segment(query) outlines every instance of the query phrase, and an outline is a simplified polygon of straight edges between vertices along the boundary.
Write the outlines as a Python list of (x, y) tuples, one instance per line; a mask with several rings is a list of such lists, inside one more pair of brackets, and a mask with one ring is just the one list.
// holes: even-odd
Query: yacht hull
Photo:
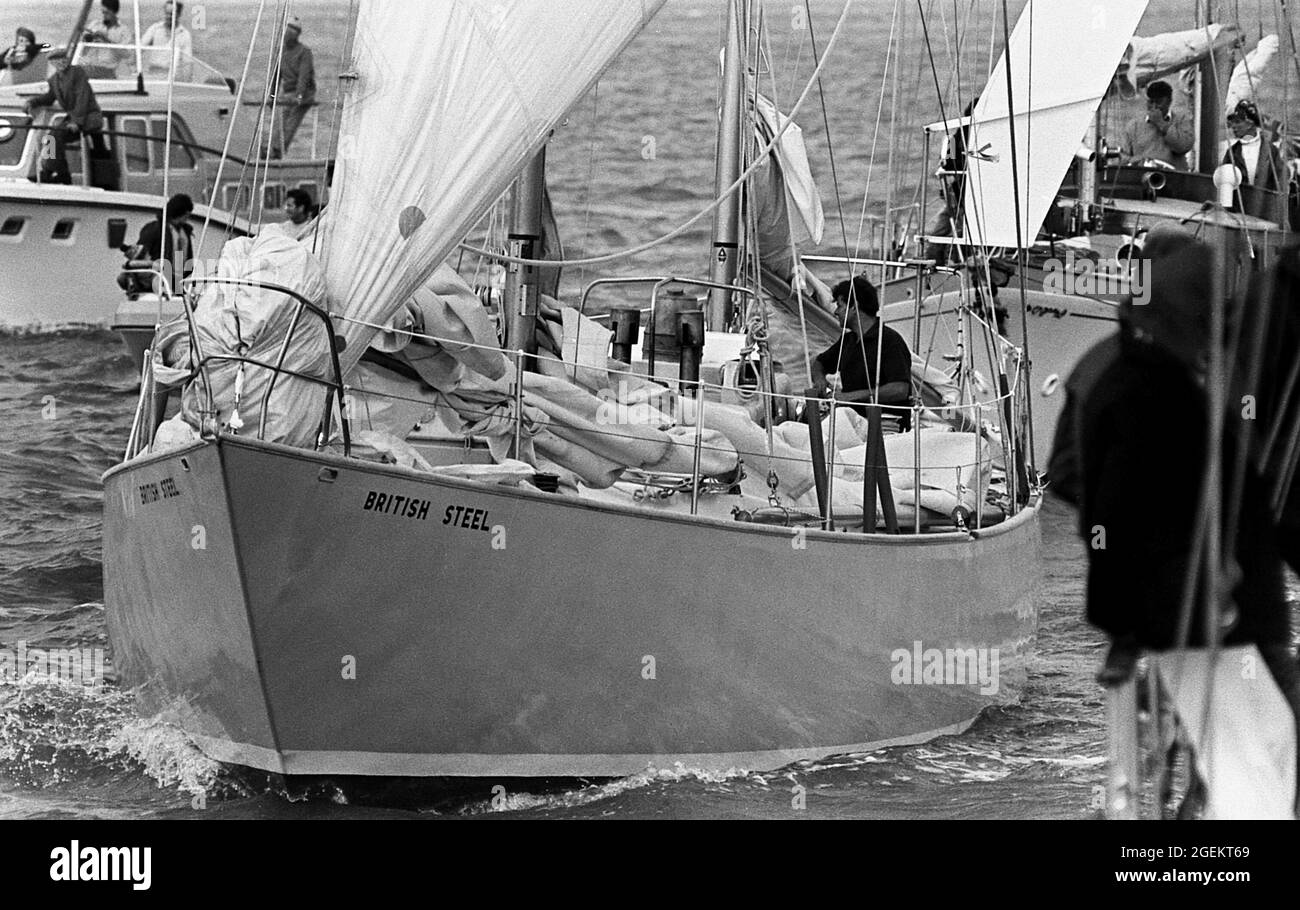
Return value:
[[(1029, 323), (1031, 374), (1030, 387), (1034, 464), (1039, 471), (1047, 471), (1055, 429), (1065, 398), (1064, 383), (1083, 354), (1094, 345), (1118, 330), (1118, 303), (1091, 297), (1025, 290), (1025, 314)], [(924, 298), (921, 309), (921, 336), (923, 344), (936, 337), (935, 350), (956, 351), (958, 340), (953, 333), (954, 314), (962, 292), (955, 291)], [(1006, 335), (1015, 345), (1023, 345), (1024, 331), (1018, 287), (1002, 289), (1002, 299), (1007, 308)], [(910, 342), (915, 308), (910, 300), (885, 306), (884, 319)], [(972, 355), (976, 369), (992, 383), (997, 372), (990, 363), (990, 347), (979, 337), (973, 339)]]
[[(395, 776), (616, 776), (679, 762), (693, 768), (769, 770), (799, 760), (919, 741), (965, 729), (986, 706), (1016, 698), (1036, 629), (1039, 535), (1036, 505), (979, 535), (871, 536), (792, 530), (583, 502), (571, 498), (447, 478), (230, 437), (116, 467), (105, 476), (105, 599), (114, 660), (122, 685), (136, 690), (143, 714), (179, 724), (213, 759), (285, 774)], [(936, 679), (909, 662), (932, 650), (960, 649), (970, 672)], [(975, 679), (979, 656), (992, 672)]]

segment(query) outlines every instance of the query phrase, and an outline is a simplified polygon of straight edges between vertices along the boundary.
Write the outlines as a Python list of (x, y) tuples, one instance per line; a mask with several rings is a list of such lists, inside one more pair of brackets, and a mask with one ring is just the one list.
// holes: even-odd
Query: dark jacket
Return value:
[(186, 221), (171, 224), (179, 233), (181, 250), (175, 250), (171, 231), (163, 232), (161, 228), (162, 221), (160, 217), (142, 227), (131, 258), (141, 260), (156, 261), (160, 259), (166, 260), (171, 267), (169, 275), (179, 274), (183, 277), (188, 277), (193, 270), (193, 255), (194, 243), (191, 225)]
[[(1143, 648), (1162, 650), (1175, 646), (1185, 584), (1200, 507), (1207, 434), (1207, 399), (1204, 391), (1183, 362), (1126, 329), (1120, 339), (1120, 355), (1099, 375), (1082, 407), (1080, 454), (1083, 478), (1082, 527), (1089, 560), (1087, 612), (1089, 621), (1115, 637), (1132, 634)], [(1283, 593), (1281, 567), (1259, 477), (1248, 471), (1236, 533), (1235, 555), (1242, 574), (1231, 600), (1238, 614), (1224, 642), (1289, 643), (1289, 619)], [(1225, 421), (1224, 477), (1230, 476), (1239, 421)], [(1188, 644), (1205, 644), (1199, 597)]]
[(71, 65), (63, 72), (53, 72), (48, 79), (49, 88), (47, 92), (29, 99), (28, 104), (33, 107), (48, 106), (57, 101), (60, 107), (67, 113), (69, 121), (83, 131), (95, 132), (102, 129), (104, 121), (101, 110), (84, 69), (76, 65)]
[[(1225, 155), (1222, 163), (1234, 165), (1243, 177), (1243, 186), (1249, 185), (1257, 189), (1279, 194), (1266, 203), (1263, 210), (1250, 210), (1249, 214), (1286, 226), (1288, 219), (1288, 194), (1290, 178), (1281, 154), (1277, 148), (1265, 138), (1261, 138), (1259, 158), (1256, 167), (1255, 180), (1251, 182), (1245, 162), (1240, 140), (1232, 142)], [(1237, 200), (1233, 210), (1239, 210), (1241, 200)]]
[[(1273, 490), (1287, 489), (1277, 524), (1293, 535), (1300, 535), (1300, 470), (1293, 472), (1287, 484), (1291, 456), (1288, 445), (1293, 428), (1300, 420), (1300, 386), (1295, 386), (1288, 397), (1286, 390), (1295, 383), (1300, 351), (1300, 246), (1292, 244), (1279, 252), (1277, 262), (1268, 273), (1257, 276), (1245, 312), (1237, 369), (1242, 384), (1232, 397), (1235, 402), (1251, 394), (1255, 404), (1254, 448)], [(1251, 368), (1258, 368), (1258, 382), (1249, 382)], [(1263, 447), (1270, 438), (1276, 441), (1266, 454)], [(1300, 572), (1300, 563), (1292, 566)]]
[(1119, 355), (1120, 351), (1119, 333), (1098, 342), (1083, 354), (1066, 381), (1064, 389), (1065, 399), (1055, 430), (1047, 475), (1048, 482), (1047, 491), (1066, 502), (1080, 509), (1080, 536), (1088, 536), (1087, 529), (1081, 526), (1085, 516), (1082, 507), (1084, 478), (1082, 472), (1080, 444), (1082, 413), (1081, 403), (1087, 401), (1092, 388)]
[[(309, 48), (300, 43), (293, 47), (283, 49), (280, 65), (279, 84), (282, 94), (280, 104), (286, 106), (300, 103), (304, 106), (314, 105), (316, 98), (316, 84), (313, 55)], [(301, 102), (296, 101), (298, 94), (302, 96)]]

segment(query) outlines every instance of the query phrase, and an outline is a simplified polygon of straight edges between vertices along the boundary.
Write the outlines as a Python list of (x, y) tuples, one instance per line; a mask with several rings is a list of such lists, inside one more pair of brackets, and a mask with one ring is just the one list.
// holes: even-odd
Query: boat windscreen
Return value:
[[(169, 47), (161, 47), (85, 42), (78, 46), (76, 60), (92, 79), (132, 79), (140, 68), (146, 80), (167, 81), (170, 71)], [(177, 53), (175, 76), (177, 83), (223, 86), (229, 85), (224, 76), (214, 68), (188, 54)]]

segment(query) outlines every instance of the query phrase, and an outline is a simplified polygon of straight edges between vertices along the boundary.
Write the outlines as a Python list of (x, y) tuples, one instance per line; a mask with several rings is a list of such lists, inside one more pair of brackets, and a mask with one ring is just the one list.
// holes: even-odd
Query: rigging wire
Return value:
[[(200, 234), (199, 249), (205, 248), (206, 238), (221, 186), (221, 179), (232, 142), (236, 123), (238, 119), (239, 101), (243, 96), (247, 82), (258, 35), (264, 16), (267, 0), (260, 0), (257, 16), (254, 21), (250, 41), (237, 91), (235, 113), (231, 116), (221, 154), (217, 167), (208, 204), (208, 208)], [(236, 192), (236, 204), (239, 197)]]
[(501, 254), (462, 243), (460, 247), (467, 252), (503, 262), (532, 266), (563, 267), (590, 265), (614, 261), (641, 254), (673, 240), (689, 231), (700, 221), (730, 199), (733, 193), (740, 189), (784, 135), (809, 96), (830, 55), (830, 51), (843, 33), (846, 20), (856, 0), (845, 0), (840, 16), (827, 44), (826, 52), (781, 127), (757, 154), (754, 161), (726, 188), (710, 203), (685, 222), (666, 234), (631, 248), (579, 259), (551, 260), (530, 259)]
[[(318, 195), (316, 201), (318, 210), (326, 204), (324, 197), (329, 188), (331, 162), (337, 157), (338, 139), (341, 126), (344, 91), (342, 82), (353, 53), (357, 31), (359, 0), (351, 0), (349, 6), (348, 31), (342, 44), (335, 97), (332, 105), (329, 126), (330, 138), (322, 164)], [(318, 213), (313, 223), (311, 247), (313, 254), (317, 254), (319, 249), (322, 220)], [(323, 256), (324, 251), (320, 249), (319, 253)], [(320, 125), (318, 116), (316, 126)]]
[(280, 109), (280, 87), (284, 50), (284, 36), (287, 30), (289, 15), (289, 4), (285, 0), (277, 31), (275, 48), (272, 54), (274, 62), (273, 72), (268, 89), (271, 96), (269, 138), (269, 146), (280, 145), (278, 149), (270, 149), (262, 173), (261, 191), (257, 192), (256, 179), (253, 186), (254, 193), (257, 200), (257, 224), (259, 233), (264, 223), (265, 215), (266, 189), (269, 182), (271, 152), (276, 151), (283, 157), (284, 134), (283, 125), (279, 123)]

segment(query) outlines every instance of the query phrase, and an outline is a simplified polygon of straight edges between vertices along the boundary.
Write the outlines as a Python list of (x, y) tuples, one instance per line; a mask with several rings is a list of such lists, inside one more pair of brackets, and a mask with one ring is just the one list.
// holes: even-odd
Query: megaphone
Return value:
[(1159, 192), (1165, 188), (1167, 181), (1166, 175), (1159, 171), (1150, 171), (1143, 176), (1142, 180), (1143, 184), (1146, 188), (1149, 198), (1154, 201), (1157, 197)]

